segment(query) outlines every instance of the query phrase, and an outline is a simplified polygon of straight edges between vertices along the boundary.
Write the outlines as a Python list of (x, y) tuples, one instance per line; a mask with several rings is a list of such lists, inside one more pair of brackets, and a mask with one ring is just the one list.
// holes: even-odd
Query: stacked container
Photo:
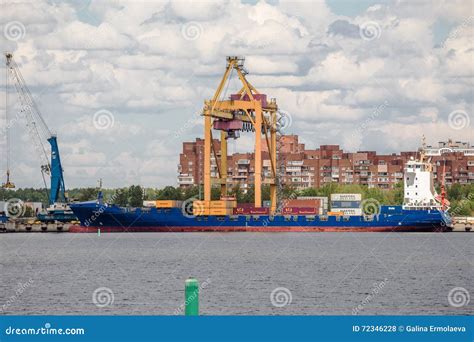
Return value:
[(282, 212), (285, 215), (323, 215), (325, 211), (323, 207), (323, 201), (318, 198), (301, 198), (297, 199), (288, 199), (283, 201)]
[(361, 194), (331, 194), (331, 211), (327, 214), (331, 213), (333, 215), (356, 216), (362, 216), (361, 201)]
[(224, 216), (233, 214), (233, 210), (237, 204), (235, 200), (229, 200), (225, 200), (203, 201), (193, 201), (193, 213), (195, 216), (208, 215)]
[(182, 203), (182, 201), (172, 200), (159, 200), (153, 201), (147, 200), (149, 201), (143, 201), (143, 206), (146, 207), (166, 208), (172, 208), (181, 207)]
[(328, 210), (329, 209), (328, 202), (328, 197), (320, 196), (300, 196), (296, 198), (299, 200), (303, 200), (308, 199), (319, 200), (320, 202), (320, 206), (323, 210), (323, 214), (325, 214)]

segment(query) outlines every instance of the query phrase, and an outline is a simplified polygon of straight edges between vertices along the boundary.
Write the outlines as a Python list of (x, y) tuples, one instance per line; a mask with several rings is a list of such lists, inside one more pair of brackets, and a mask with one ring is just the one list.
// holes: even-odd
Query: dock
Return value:
[(22, 219), (0, 223), (0, 233), (13, 233), (42, 232), (53, 232), (55, 233), (68, 232), (70, 227), (76, 223), (64, 223), (62, 222), (46, 223), (38, 221), (33, 218), (28, 219)]

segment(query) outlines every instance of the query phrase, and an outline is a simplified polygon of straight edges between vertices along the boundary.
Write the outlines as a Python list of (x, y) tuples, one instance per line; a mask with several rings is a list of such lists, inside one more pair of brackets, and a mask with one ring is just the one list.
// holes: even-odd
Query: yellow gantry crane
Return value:
[[(262, 181), (270, 185), (270, 211), (273, 215), (276, 210), (277, 192), (276, 147), (277, 141), (277, 113), (278, 107), (275, 99), (267, 100), (267, 96), (257, 91), (248, 81), (245, 76), (247, 73), (243, 67), (244, 58), (233, 56), (227, 57), (226, 70), (212, 99), (205, 101), (203, 112), (204, 120), (204, 201), (210, 201), (212, 181), (211, 176), (211, 152), (215, 157), (219, 176), (216, 181), (221, 187), (221, 198), (225, 198), (227, 194), (227, 138), (238, 138), (243, 127), (250, 124), (255, 133), (255, 162), (254, 181), (255, 193), (254, 204), (258, 209), (262, 204), (261, 191)], [(232, 94), (229, 99), (220, 100), (225, 85), (231, 75), (233, 70), (235, 70), (241, 83), (242, 87), (237, 94)], [(270, 156), (271, 176), (266, 179), (262, 178), (262, 136), (264, 137)], [(219, 166), (213, 142), (212, 129), (220, 130), (221, 153)]]

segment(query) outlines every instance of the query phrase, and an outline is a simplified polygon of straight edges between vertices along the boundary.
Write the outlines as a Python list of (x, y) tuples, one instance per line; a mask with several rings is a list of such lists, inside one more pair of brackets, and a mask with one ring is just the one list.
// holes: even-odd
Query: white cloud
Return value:
[[(298, 133), (309, 148), (322, 144), (342, 144), (345, 148), (376, 149), (382, 152), (417, 149), (423, 132), (431, 142), (453, 137), (468, 140), (472, 138), (471, 127), (455, 132), (447, 124), (448, 114), (454, 110), (465, 110), (474, 122), (472, 96), (474, 60), (472, 6), (468, 1), (410, 2), (375, 4), (354, 18), (334, 14), (325, 2), (279, 1), (276, 5), (261, 0), (251, 4), (233, 0), (220, 2), (206, 1), (139, 1), (106, 0), (71, 4), (46, 1), (10, 1), (2, 6), (1, 29), (10, 21), (20, 21), (25, 27), (25, 36), (14, 42), (1, 34), (0, 44), (13, 52), (24, 76), (50, 128), (58, 134), (65, 167), (68, 186), (93, 185), (98, 178), (103, 178), (105, 186), (112, 187), (140, 183), (155, 186), (174, 184), (181, 141), (202, 136), (202, 120), (195, 116), (215, 91), (224, 69), (226, 55), (245, 55), (249, 81), (260, 91), (277, 100), (279, 107), (294, 116), (289, 133)], [(24, 186), (40, 180), (38, 161), (28, 157), (32, 152), (30, 147), (21, 147), (29, 141), (22, 124), (16, 126), (15, 146), (23, 148), (15, 153), (18, 183)], [(91, 120), (98, 110), (107, 110), (114, 114), (114, 126), (106, 130), (96, 130)], [(373, 40), (364, 40), (356, 34), (357, 28), (367, 22), (373, 22), (380, 26), (380, 35)], [(435, 46), (436, 34), (434, 27), (437, 22), (448, 22), (452, 27), (442, 46)], [(229, 145), (240, 151), (252, 151), (254, 142), (248, 133), (243, 138)], [(328, 28), (336, 21), (345, 25), (351, 34), (333, 34)], [(235, 76), (225, 91), (227, 96), (240, 88)], [(366, 127), (360, 136), (352, 137), (354, 127)]]

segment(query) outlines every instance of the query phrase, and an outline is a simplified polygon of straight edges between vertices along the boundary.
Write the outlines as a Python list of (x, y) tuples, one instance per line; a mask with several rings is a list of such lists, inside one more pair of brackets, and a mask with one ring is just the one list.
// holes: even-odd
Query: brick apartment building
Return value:
[[(420, 152), (402, 152), (398, 154), (379, 155), (374, 151), (345, 152), (337, 145), (322, 145), (316, 149), (306, 149), (304, 144), (298, 142), (298, 135), (287, 135), (280, 137), (278, 145), (278, 165), (279, 175), (284, 184), (291, 185), (299, 189), (322, 186), (329, 183), (366, 185), (373, 188), (390, 189), (397, 183), (403, 181), (403, 171), (405, 162), (411, 157), (416, 157)], [(439, 147), (425, 146), (426, 155), (430, 157), (434, 167), (435, 181), (441, 173), (445, 163), (445, 178), (447, 186), (454, 183), (466, 184), (474, 182), (474, 148), (468, 143), (450, 141), (446, 142), (439, 142)], [(204, 141), (198, 138), (195, 142), (184, 142), (178, 169), (178, 186), (185, 187), (203, 183), (203, 161)], [(240, 184), (241, 188), (245, 190), (253, 183), (254, 171), (254, 160), (253, 153), (235, 153), (228, 157), (228, 185)], [(270, 176), (271, 168), (268, 152), (264, 143), (262, 154), (263, 166), (263, 172), (264, 176)], [(213, 154), (211, 160), (211, 173), (214, 178), (218, 176), (216, 161)], [(218, 160), (220, 157), (220, 143), (217, 139), (213, 141)]]

